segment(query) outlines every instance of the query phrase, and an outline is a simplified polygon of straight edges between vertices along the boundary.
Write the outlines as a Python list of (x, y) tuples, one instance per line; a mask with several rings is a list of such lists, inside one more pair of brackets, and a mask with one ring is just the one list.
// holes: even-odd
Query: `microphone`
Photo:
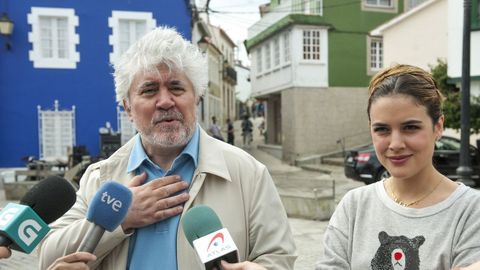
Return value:
[(0, 246), (5, 246), (29, 254), (39, 243), (43, 239), (50, 229), (47, 224), (51, 223), (60, 217), (72, 207), (76, 200), (75, 190), (68, 181), (58, 176), (51, 176), (42, 180), (31, 188), (20, 200), (20, 204), (10, 203), (0, 212)]
[(209, 207), (205, 205), (198, 205), (187, 211), (182, 220), (182, 225), (184, 233), (191, 246), (195, 249), (206, 270), (210, 270), (215, 268), (222, 269), (220, 262), (224, 260), (230, 263), (235, 263), (239, 262), (237, 248), (231, 236), (226, 228), (224, 228), (215, 212)]
[(110, 232), (114, 231), (123, 221), (125, 218), (132, 201), (132, 193), (128, 188), (114, 181), (108, 181), (101, 186), (92, 199), (87, 214), (87, 220), (92, 223), (81, 243), (77, 251), (81, 251), (93, 253), (101, 238), (106, 230)]

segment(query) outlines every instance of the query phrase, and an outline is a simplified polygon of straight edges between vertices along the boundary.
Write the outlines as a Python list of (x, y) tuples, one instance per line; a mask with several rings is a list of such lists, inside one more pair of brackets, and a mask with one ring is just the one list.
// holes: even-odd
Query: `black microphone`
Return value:
[(211, 270), (215, 268), (222, 269), (220, 261), (223, 260), (231, 263), (235, 263), (239, 262), (237, 248), (231, 236), (226, 228), (224, 228), (220, 220), (214, 211), (209, 207), (205, 205), (197, 205), (186, 212), (182, 220), (182, 226), (185, 235), (190, 244), (195, 250), (200, 259), (205, 265), (205, 270)]
[(0, 212), (0, 246), (6, 246), (19, 251), (30, 253), (46, 235), (50, 229), (47, 225), (56, 220), (69, 210), (76, 201), (76, 196), (74, 188), (68, 181), (61, 177), (57, 176), (51, 176), (42, 180), (31, 188), (23, 197), (20, 201), (20, 204), (10, 203)]
[(87, 212), (87, 220), (91, 222), (90, 227), (79, 246), (78, 251), (83, 251), (93, 253), (101, 238), (106, 230), (112, 232), (122, 223), (126, 216), (132, 201), (132, 193), (128, 188), (119, 183), (112, 181), (108, 181), (101, 186), (92, 199)]

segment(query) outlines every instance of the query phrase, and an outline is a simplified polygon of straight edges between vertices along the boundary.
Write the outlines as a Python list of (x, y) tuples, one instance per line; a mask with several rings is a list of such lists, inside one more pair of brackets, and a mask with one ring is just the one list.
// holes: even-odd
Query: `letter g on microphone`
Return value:
[(12, 248), (29, 254), (50, 230), (48, 226), (30, 207), (23, 205), (10, 203), (0, 212), (0, 230), (3, 235), (7, 235), (12, 241)]
[(40, 224), (34, 220), (30, 219), (22, 222), (19, 227), (18, 232), (19, 237), (23, 242), (29, 246), (31, 245), (34, 240), (38, 238), (38, 232), (40, 232), (42, 228)]

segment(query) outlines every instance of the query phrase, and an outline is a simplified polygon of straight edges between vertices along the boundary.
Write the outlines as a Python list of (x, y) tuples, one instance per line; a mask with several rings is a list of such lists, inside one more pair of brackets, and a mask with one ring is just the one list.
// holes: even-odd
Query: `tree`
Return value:
[[(455, 84), (450, 83), (447, 73), (447, 62), (441, 59), (437, 59), (437, 64), (434, 66), (430, 66), (432, 75), (436, 81), (439, 89), (445, 97), (443, 107), (443, 111), (445, 118), (444, 126), (447, 128), (451, 128), (458, 131), (461, 127), (460, 90)], [(470, 123), (471, 133), (479, 133), (480, 129), (480, 97), (476, 96), (472, 96), (470, 104)]]

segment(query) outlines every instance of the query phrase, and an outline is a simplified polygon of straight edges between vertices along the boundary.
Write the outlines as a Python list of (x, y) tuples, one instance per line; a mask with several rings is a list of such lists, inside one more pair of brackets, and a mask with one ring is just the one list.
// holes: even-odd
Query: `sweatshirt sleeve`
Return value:
[(459, 267), (466, 267), (476, 262), (480, 262), (480, 211), (478, 205), (480, 205), (480, 193), (476, 190), (469, 190), (470, 194), (469, 198), (465, 200), (468, 204), (461, 218), (457, 227), (458, 235), (454, 241), (455, 243), (453, 249), (453, 259), (452, 266)]
[(349, 246), (348, 228), (349, 224), (348, 211), (347, 212), (349, 197), (348, 193), (339, 204), (331, 218), (324, 235), (323, 244), (324, 248), (324, 252), (323, 256), (316, 265), (316, 270), (332, 270), (337, 269), (339, 270), (350, 269)]
[[(50, 224), (51, 230), (40, 244), (38, 249), (39, 259), (39, 269), (46, 269), (58, 258), (75, 252), (86, 234), (91, 224), (86, 218), (88, 204), (95, 193), (99, 185), (99, 170), (94, 168), (95, 163), (89, 167), (80, 181), (80, 187), (77, 193), (76, 201), (72, 208), (55, 222)], [(108, 253), (112, 249), (129, 236), (124, 234), (120, 227), (114, 231), (105, 233), (95, 251), (98, 260), (91, 265), (94, 267), (99, 264)]]

